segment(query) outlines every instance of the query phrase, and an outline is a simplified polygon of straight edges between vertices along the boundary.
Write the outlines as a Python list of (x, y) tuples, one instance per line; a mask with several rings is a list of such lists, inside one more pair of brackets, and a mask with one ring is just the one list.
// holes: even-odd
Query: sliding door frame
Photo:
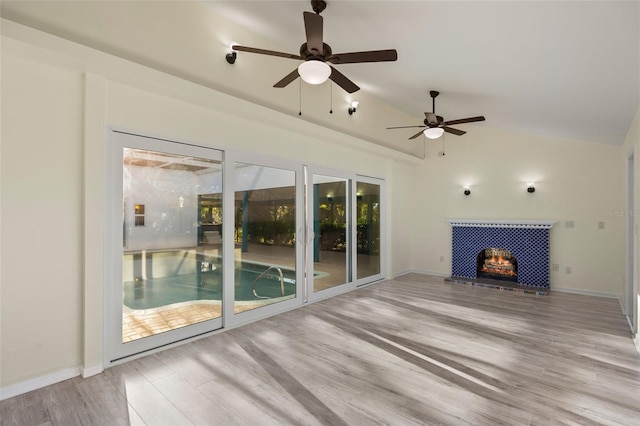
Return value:
[[(234, 290), (233, 275), (229, 279), (229, 283), (225, 277), (225, 290), (223, 294), (223, 321), (224, 327), (233, 327), (290, 310), (303, 304), (305, 300), (304, 271), (304, 244), (305, 238), (304, 223), (304, 177), (303, 166), (295, 162), (252, 153), (248, 153), (232, 150), (226, 150), (225, 155), (224, 193), (226, 202), (223, 207), (223, 235), (234, 235), (235, 193), (234, 172), (236, 163), (241, 163), (290, 171), (295, 172), (296, 239), (295, 252), (296, 274), (296, 297), (239, 313), (234, 312)], [(223, 238), (225, 246), (224, 266), (225, 270), (234, 270), (235, 262), (235, 245), (233, 239)], [(232, 218), (224, 221), (225, 217)]]
[[(387, 235), (386, 231), (387, 217), (386, 213), (388, 209), (387, 203), (386, 180), (378, 178), (360, 175), (356, 175), (353, 187), (354, 188), (351, 200), (354, 212), (352, 220), (357, 221), (357, 213), (356, 209), (357, 203), (357, 186), (358, 182), (378, 185), (380, 189), (380, 195), (379, 216), (380, 224), (379, 273), (361, 278), (357, 278), (357, 269), (358, 265), (357, 254), (357, 245), (353, 251), (353, 262), (354, 268), (352, 272), (356, 286), (359, 287), (386, 279), (387, 275), (386, 271), (387, 267)], [(352, 240), (357, 242), (357, 225), (352, 228)]]
[[(320, 300), (338, 295), (355, 289), (356, 285), (354, 280), (355, 268), (355, 251), (353, 247), (355, 229), (354, 224), (354, 207), (355, 193), (354, 188), (356, 174), (341, 170), (307, 164), (307, 198), (306, 202), (307, 210), (307, 245), (306, 249), (307, 257), (307, 293), (309, 302)], [(346, 264), (345, 282), (329, 288), (318, 291), (314, 291), (315, 274), (314, 249), (315, 233), (313, 224), (316, 216), (314, 197), (314, 175), (342, 179), (346, 180), (345, 214), (347, 231), (347, 247), (345, 256)]]
[[(221, 162), (224, 174), (225, 165), (222, 151), (190, 144), (151, 137), (113, 129), (109, 139), (110, 177), (107, 191), (108, 201), (107, 205), (108, 212), (107, 231), (105, 235), (106, 246), (105, 251), (106, 260), (105, 277), (105, 362), (109, 363), (186, 339), (222, 328), (222, 316), (124, 343), (122, 342), (123, 292), (123, 251), (124, 243), (123, 220), (123, 148), (139, 149), (209, 159)], [(223, 261), (228, 256), (223, 251)], [(228, 278), (223, 273), (223, 282)]]

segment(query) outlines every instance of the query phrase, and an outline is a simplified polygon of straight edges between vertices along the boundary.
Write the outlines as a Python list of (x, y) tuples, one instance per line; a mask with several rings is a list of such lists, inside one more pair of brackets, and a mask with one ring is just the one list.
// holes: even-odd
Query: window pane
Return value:
[[(203, 241), (200, 237), (203, 232), (199, 209), (204, 198), (213, 205), (221, 205), (222, 187), (222, 163), (218, 161), (129, 148), (124, 148), (123, 155), (124, 236), (125, 246), (123, 250), (123, 343), (204, 321), (221, 316), (222, 275), (221, 270), (221, 240)], [(221, 215), (216, 215), (216, 224), (221, 225)]]
[(313, 175), (314, 223), (314, 245), (313, 249), (314, 265), (313, 290), (316, 292), (350, 282), (348, 263), (349, 252), (348, 201), (348, 179), (317, 175)]
[(273, 168), (236, 162), (234, 175), (235, 181), (235, 281), (234, 312), (238, 313), (293, 298), (296, 294), (296, 274), (295, 251), (296, 238), (295, 203), (295, 172)]
[(357, 216), (357, 278), (362, 278), (378, 274), (380, 273), (380, 193), (380, 186), (375, 184), (358, 182), (356, 190), (357, 206), (356, 214)]

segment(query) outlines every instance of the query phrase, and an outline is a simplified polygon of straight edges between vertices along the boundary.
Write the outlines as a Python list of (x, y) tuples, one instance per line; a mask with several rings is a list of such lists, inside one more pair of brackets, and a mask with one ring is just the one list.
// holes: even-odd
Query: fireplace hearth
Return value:
[(549, 234), (554, 222), (546, 221), (520, 221), (448, 220), (452, 227), (452, 273), (449, 281), (503, 289), (518, 290), (525, 292), (539, 294), (548, 294), (550, 279)]

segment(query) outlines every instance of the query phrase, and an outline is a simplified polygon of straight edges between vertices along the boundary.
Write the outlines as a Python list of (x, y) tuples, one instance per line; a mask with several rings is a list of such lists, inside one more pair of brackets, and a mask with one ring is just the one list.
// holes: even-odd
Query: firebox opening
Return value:
[(477, 277), (480, 278), (494, 279), (506, 281), (517, 282), (517, 261), (510, 251), (502, 248), (485, 248), (478, 253), (477, 260)]

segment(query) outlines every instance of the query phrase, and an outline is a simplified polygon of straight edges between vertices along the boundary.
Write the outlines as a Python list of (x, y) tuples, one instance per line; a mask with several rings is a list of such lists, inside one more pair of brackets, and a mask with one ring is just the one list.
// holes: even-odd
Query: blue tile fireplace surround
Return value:
[(478, 260), (479, 254), (487, 249), (497, 249), (510, 252), (517, 264), (517, 282), (510, 286), (508, 282), (492, 285), (493, 280), (486, 280), (487, 286), (494, 287), (526, 290), (539, 294), (548, 293), (550, 282), (549, 234), (551, 228), (555, 222), (549, 221), (520, 221), (498, 220), (494, 221), (480, 220), (448, 220), (452, 227), (452, 272), (450, 280), (470, 283), (476, 285), (484, 281), (478, 278)]

